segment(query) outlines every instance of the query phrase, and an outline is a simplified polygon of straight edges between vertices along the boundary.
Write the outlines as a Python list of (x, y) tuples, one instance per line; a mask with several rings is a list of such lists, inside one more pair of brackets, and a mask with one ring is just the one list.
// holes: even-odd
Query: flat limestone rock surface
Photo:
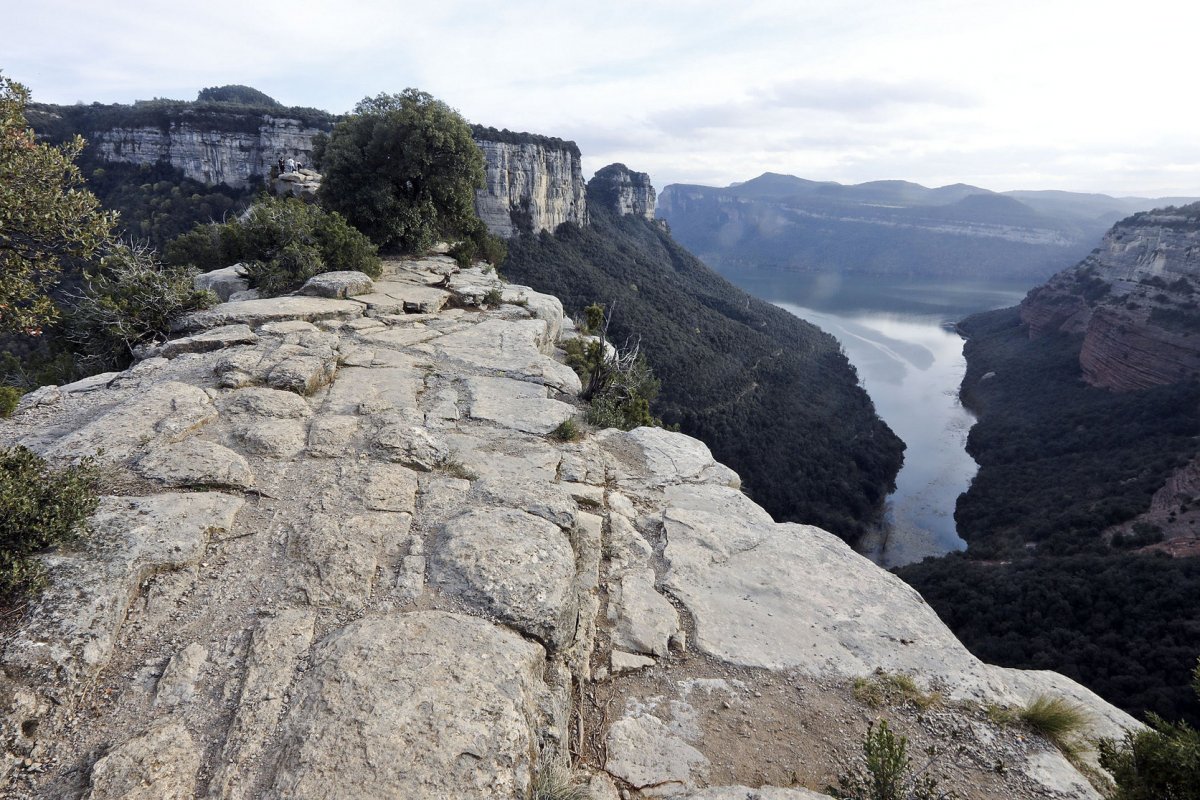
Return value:
[(156, 385), (147, 391), (137, 395), (111, 409), (90, 423), (54, 443), (41, 454), (49, 458), (77, 458), (91, 456), (101, 463), (112, 463), (126, 460), (141, 447), (154, 443), (170, 443), (180, 441), (204, 425), (216, 419), (216, 409), (208, 396), (202, 389), (183, 383), (171, 381)]
[(216, 492), (198, 493), (168, 493), (139, 498), (105, 497), (91, 521), (91, 534), (83, 551), (55, 557), (48, 566), (52, 583), (39, 602), (30, 624), (8, 642), (2, 662), (7, 669), (55, 675), (72, 682), (93, 675), (110, 658), (124, 616), (144, 580), (157, 572), (185, 567), (200, 561), (210, 534), (230, 529), (245, 500)]
[(94, 766), (91, 773), (92, 788), (87, 800), (189, 800), (194, 797), (195, 778), (200, 766), (200, 750), (184, 726), (179, 721), (153, 727), (143, 735), (127, 742), (99, 760)]
[(531, 780), (530, 754), (537, 738), (539, 690), (545, 655), (540, 647), (478, 619), (437, 611), (366, 618), (334, 633), (316, 645), (304, 677), (297, 686), (282, 728), (282, 757), (273, 785), (265, 796), (274, 800), (302, 800), (337, 796), (369, 799), (454, 797), (464, 800), (526, 800)]
[(447, 522), (433, 555), (432, 576), (443, 590), (461, 598), (469, 606), (507, 621), (552, 649), (562, 648), (573, 631), (576, 609), (573, 587), (575, 560), (568, 538), (557, 526), (525, 512), (508, 509), (483, 508), (471, 510)]
[(199, 331), (232, 324), (246, 324), (252, 327), (275, 321), (300, 320), (310, 322), (326, 320), (348, 320), (362, 316), (363, 306), (351, 300), (332, 300), (320, 298), (285, 296), (219, 304), (213, 308), (184, 315), (172, 329), (179, 331)]
[[(983, 704), (1020, 705), (1042, 693), (1078, 702), (1092, 716), (1084, 734), (1117, 737), (1138, 723), (1062, 675), (990, 667), (971, 657), (912, 590), (822, 530), (774, 521), (739, 490), (739, 479), (694, 438), (655, 428), (591, 431), (569, 444), (546, 434), (576, 413), (579, 381), (556, 346), (567, 325), (558, 301), (441, 256), (388, 262), (371, 292), (351, 299), (302, 296), (232, 302), (185, 320), (186, 333), (127, 370), (32, 393), (0, 427), (0, 447), (21, 443), (63, 461), (103, 452), (105, 497), (77, 546), (43, 554), (50, 586), (8, 629), (0, 659), (0, 795), (18, 797), (395, 798), (530, 798), (538, 770), (570, 762), (597, 800), (693, 797), (699, 800), (808, 800), (857, 757), (867, 721), (885, 716), (917, 747), (948, 747), (952, 787), (975, 800), (1097, 799), (1077, 769), (1041, 737), (989, 722)], [(874, 708), (856, 698), (855, 681), (880, 680), (877, 670), (903, 674), (947, 699), (919, 713), (906, 701)], [(496, 289), (503, 303), (481, 302)]]
[(470, 414), (472, 418), (491, 421), (504, 426), (529, 433), (544, 434), (551, 432), (563, 422), (576, 414), (574, 406), (547, 397), (545, 387), (523, 381), (504, 378), (473, 377), (465, 379), (470, 397)]

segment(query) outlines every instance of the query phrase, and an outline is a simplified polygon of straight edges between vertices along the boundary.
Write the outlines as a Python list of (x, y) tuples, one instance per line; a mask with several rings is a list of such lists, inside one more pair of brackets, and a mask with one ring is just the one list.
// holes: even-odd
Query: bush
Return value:
[(276, 296), (299, 288), (309, 278), (321, 272), (351, 270), (363, 272), (373, 278), (380, 276), (382, 267), (375, 246), (336, 212), (330, 213), (294, 198), (268, 198), (256, 203), (244, 217), (227, 222), (200, 225), (172, 242), (166, 249), (167, 263), (193, 266), (206, 271), (240, 263), (246, 264), (249, 282), (263, 296)]
[(1046, 695), (1040, 695), (1018, 712), (1019, 718), (1032, 730), (1046, 737), (1065, 753), (1070, 754), (1077, 752), (1080, 746), (1075, 736), (1088, 724), (1088, 717), (1083, 707), (1060, 697), (1053, 697)]
[(570, 418), (560, 423), (549, 435), (556, 440), (564, 442), (572, 442), (577, 441), (582, 438), (582, 432), (574, 419)]
[[(1117, 788), (1111, 800), (1200, 800), (1200, 733), (1185, 722), (1170, 723), (1153, 714), (1148, 714), (1150, 729), (1127, 733), (1120, 744), (1110, 739), (1101, 739), (1098, 745), (1100, 765), (1111, 773)], [(1200, 662), (1193, 672), (1193, 689), (1200, 697)]]
[(599, 428), (613, 427), (628, 430), (641, 426), (661, 426), (662, 421), (651, 413), (649, 404), (658, 395), (660, 384), (640, 350), (640, 343), (622, 350), (609, 351), (606, 342), (608, 322), (603, 306), (593, 304), (586, 309), (587, 319), (586, 330), (598, 331), (598, 336), (590, 341), (579, 338), (569, 340), (565, 346), (567, 364), (575, 370), (584, 384), (580, 397), (589, 403), (587, 422)]
[(98, 273), (88, 279), (82, 292), (72, 296), (69, 302), (66, 337), (83, 357), (101, 367), (123, 368), (132, 361), (134, 349), (138, 346), (166, 338), (170, 331), (171, 321), (184, 313), (208, 307), (217, 301), (212, 292), (196, 290), (193, 285), (194, 269), (163, 266), (152, 250), (137, 245), (121, 244), (112, 248), (102, 261)]
[(12, 415), (16, 408), (23, 393), (15, 387), (9, 386), (0, 386), (0, 417), (6, 418)]
[(359, 102), (349, 117), (337, 125), (318, 151), (323, 177), (319, 197), (325, 206), (340, 213), (381, 247), (409, 252), (423, 252), (439, 237), (449, 238), (472, 232), (479, 222), (474, 210), (475, 189), (484, 186), (483, 156), (465, 120), (449, 106), (426, 93), (410, 88), (397, 95), (382, 94)]
[(477, 261), (483, 261), (495, 268), (500, 267), (507, 256), (507, 246), (503, 239), (489, 233), (482, 222), (476, 221), (468, 225), (469, 231), (466, 236), (452, 247), (449, 253), (462, 268), (468, 268)]
[(44, 570), (34, 556), (39, 551), (77, 539), (83, 521), (95, 510), (97, 504), (95, 467), (87, 458), (79, 465), (53, 470), (40, 456), (20, 446), (0, 451), (0, 507), (5, 511), (0, 517), (0, 596), (9, 602), (44, 585)]
[(864, 763), (858, 770), (838, 776), (838, 787), (828, 786), (826, 793), (842, 800), (945, 800), (956, 796), (953, 792), (939, 790), (937, 779), (927, 773), (937, 754), (931, 751), (929, 762), (914, 772), (912, 759), (907, 752), (908, 738), (893, 734), (885, 720), (880, 720), (877, 728), (872, 722), (862, 743)]

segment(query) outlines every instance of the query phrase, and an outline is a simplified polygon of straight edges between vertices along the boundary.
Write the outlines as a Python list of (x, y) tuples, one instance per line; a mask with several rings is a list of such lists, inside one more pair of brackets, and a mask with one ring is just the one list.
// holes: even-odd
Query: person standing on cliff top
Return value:
[(294, 172), (296, 167), (295, 162), (293, 158), (289, 157), (286, 162), (286, 172), (290, 173)]

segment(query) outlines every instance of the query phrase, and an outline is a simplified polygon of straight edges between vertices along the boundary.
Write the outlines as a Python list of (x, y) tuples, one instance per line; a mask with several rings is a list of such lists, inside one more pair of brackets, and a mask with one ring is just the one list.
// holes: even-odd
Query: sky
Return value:
[(614, 160), (650, 174), (657, 189), (674, 182), (724, 186), (768, 171), (846, 183), (899, 178), (931, 186), (962, 182), (994, 190), (1055, 189), (1144, 196), (1200, 196), (1200, 110), (1195, 87), (1200, 4), (1185, 1), (1036, 0), (903, 0), (783, 0), (544, 2), (521, 0), (410, 2), (275, 0), (211, 0), (202, 4), (153, 1), (0, 0), (3, 25), (0, 71), (31, 88), (35, 102), (126, 102), (157, 97), (192, 100), (204, 86), (250, 84), (284, 103), (345, 113), (362, 97), (417, 87), (447, 102), (472, 122), (575, 140), (582, 150), (585, 176)]

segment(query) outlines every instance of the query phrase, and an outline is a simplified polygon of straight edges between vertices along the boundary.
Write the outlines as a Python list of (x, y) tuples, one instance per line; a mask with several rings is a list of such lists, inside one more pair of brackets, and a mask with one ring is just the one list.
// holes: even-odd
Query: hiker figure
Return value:
[(285, 170), (285, 163), (284, 158), (281, 154), (278, 158), (278, 173), (283, 174)]
[(289, 157), (286, 162), (286, 172), (290, 173), (295, 171), (296, 167), (295, 162), (293, 158)]

